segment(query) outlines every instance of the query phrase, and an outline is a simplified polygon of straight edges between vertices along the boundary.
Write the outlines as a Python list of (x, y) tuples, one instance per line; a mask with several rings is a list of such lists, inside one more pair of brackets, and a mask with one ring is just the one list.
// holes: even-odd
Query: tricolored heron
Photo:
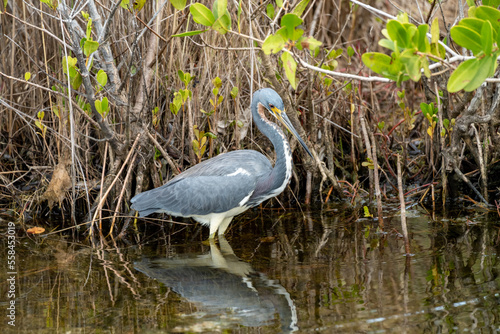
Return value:
[(282, 99), (273, 89), (265, 88), (255, 92), (251, 106), (252, 117), (259, 130), (272, 142), (277, 155), (274, 169), (265, 155), (253, 150), (239, 150), (221, 154), (191, 167), (162, 186), (139, 194), (131, 199), (133, 209), (137, 210), (142, 217), (157, 212), (179, 217), (190, 217), (204, 225), (208, 225), (210, 229), (210, 239), (214, 238), (216, 233), (223, 235), (234, 216), (258, 205), (267, 199), (277, 196), (284, 190), (292, 175), (292, 153), (287, 138), (279, 126), (269, 120), (268, 116), (281, 122), (298, 140), (307, 153), (312, 157), (311, 152), (296, 131), (285, 113)]

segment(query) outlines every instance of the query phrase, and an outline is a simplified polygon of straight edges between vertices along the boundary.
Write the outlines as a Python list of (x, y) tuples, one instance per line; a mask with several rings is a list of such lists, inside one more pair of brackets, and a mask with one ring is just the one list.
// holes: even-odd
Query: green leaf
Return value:
[(395, 20), (389, 20), (386, 27), (387, 29), (388, 34), (391, 40), (397, 42), (398, 46), (403, 47), (404, 47), (408, 46), (409, 42), (409, 37), (406, 30), (403, 25), (399, 22)]
[(365, 65), (373, 71), (390, 79), (396, 81), (398, 78), (399, 73), (401, 69), (393, 60), (390, 56), (380, 53), (373, 52), (369, 52), (362, 55), (362, 60)]
[(480, 6), (476, 8), (475, 13), (475, 17), (480, 19), (489, 21), (496, 33), (497, 32), (499, 31), (500, 23), (500, 11), (497, 9), (492, 7), (486, 6)]
[(420, 57), (421, 67), (424, 71), (424, 75), (428, 78), (432, 77), (431, 76), (431, 73), (429, 67), (429, 63), (427, 57)]
[(395, 51), (395, 45), (393, 41), (388, 39), (384, 39), (386, 38), (379, 40), (378, 44), (383, 47), (389, 49), (393, 51)]
[(200, 153), (200, 156), (204, 154), (206, 149), (206, 147), (207, 137), (203, 137), (201, 140), (201, 145), (202, 145)]
[[(56, 0), (41, 0), (41, 2), (47, 4), (50, 8), (54, 10), (56, 9), (58, 5), (58, 1)], [(7, 5), (7, 1), (5, 0), (4, 0), (4, 7), (5, 9)]]
[(192, 81), (194, 77), (188, 72), (183, 72), (182, 70), (178, 70), (178, 75), (180, 79), (184, 84), (186, 86)]
[(429, 105), (427, 103), (421, 102), (420, 105), (420, 109), (421, 109), (424, 116), (426, 116), (426, 115), (429, 111), (428, 112), (429, 108)]
[(64, 74), (67, 74), (68, 67), (70, 68), (68, 69), (74, 68), (77, 63), (77, 59), (70, 56), (66, 56), (68, 57), (63, 57), (62, 65)]
[(72, 87), (74, 90), (78, 90), (80, 87), (83, 81), (83, 79), (80, 73), (79, 72), (75, 72), (77, 73), (72, 77), (71, 83)]
[(488, 6), (490, 6), (496, 8), (500, 5), (500, 0), (484, 0), (482, 1), (483, 5)]
[(468, 10), (468, 17), (475, 17), (475, 13), (477, 8), (475, 6), (475, 4), (471, 6), (470, 7)]
[(53, 106), (52, 111), (59, 119), (60, 116), (59, 109), (58, 107), (54, 107)]
[(227, 0), (215, 0), (212, 7), (212, 12), (216, 20), (221, 17), (226, 13), (227, 9)]
[(269, 3), (266, 7), (266, 13), (269, 18), (274, 19), (275, 12), (273, 4)]
[(449, 127), (450, 122), (449, 120), (445, 118), (444, 120), (443, 118), (443, 125), (447, 130)]
[(431, 43), (431, 54), (432, 54), (442, 59), (444, 59), (446, 56), (446, 52), (444, 48), (441, 44), (437, 43), (433, 43), (432, 45)]
[(200, 137), (200, 132), (197, 125), (193, 125), (193, 130), (195, 137), (199, 139)]
[(412, 46), (412, 41), (414, 41), (414, 39), (418, 34), (418, 30), (416, 26), (412, 24), (407, 23), (403, 25), (406, 31), (408, 37), (408, 43), (406, 47), (416, 47), (417, 45), (416, 41)]
[(100, 113), (98, 114), (101, 114), (102, 117), (103, 113), (102, 115), (101, 101), (99, 100), (95, 100), (95, 104), (94, 102), (96, 110)]
[(421, 57), (415, 54), (416, 50), (414, 49), (407, 49), (401, 53), (401, 62), (405, 65), (406, 71), (412, 81), (419, 81), (421, 77), (420, 58)]
[(24, 77), (26, 81), (29, 81), (31, 77), (31, 73), (29, 72), (25, 72), (25, 73)]
[(481, 33), (481, 31), (483, 24), (484, 20), (483, 20), (476, 18), (463, 18), (458, 24), (459, 26), (463, 26), (473, 30), (479, 34)]
[(403, 24), (408, 23), (409, 23), (409, 21), (408, 14), (405, 12), (399, 12), (401, 13), (397, 14), (397, 21), (398, 21)]
[(178, 91), (181, 97), (182, 103), (183, 104), (192, 96), (192, 92), (188, 89), (182, 89)]
[(299, 41), (299, 40), (302, 36), (304, 34), (304, 30), (300, 29), (295, 29), (292, 34), (290, 38), (291, 40), (295, 41)]
[(70, 78), (73, 78), (79, 73), (76, 67), (70, 67), (69, 70), (69, 74)]
[(43, 131), (43, 129), (44, 125), (39, 121), (37, 121), (39, 120), (35, 121), (35, 125), (41, 130)]
[(103, 87), (107, 84), (108, 77), (106, 73), (106, 72), (101, 69), (102, 70), (99, 70), (96, 76), (96, 78), (99, 84)]
[(172, 37), (184, 37), (198, 35), (203, 33), (209, 30), (210, 29), (204, 29), (206, 30), (201, 30), (191, 31), (183, 33), (172, 35)]
[(195, 77), (190, 74), (191, 73), (185, 72), (184, 75), (185, 75), (184, 80), (185, 85), (188, 85), (194, 78)]
[(265, 54), (277, 53), (281, 51), (285, 45), (286, 41), (281, 34), (277, 33), (274, 35), (269, 35), (264, 42), (262, 46), (262, 49)]
[(238, 87), (234, 86), (231, 91), (230, 93), (232, 98), (235, 99), (237, 97), (238, 93), (239, 92)]
[(187, 1), (188, 0), (170, 0), (170, 2), (175, 9), (179, 10), (183, 10), (185, 8)]
[(95, 41), (87, 40), (84, 45), (84, 53), (86, 57), (88, 57), (99, 48), (99, 43)]
[(178, 73), (178, 75), (181, 81), (184, 83), (185, 77), (185, 73), (181, 70), (179, 68)]
[(101, 108), (105, 118), (109, 112), (109, 103), (107, 97), (104, 97), (101, 102)]
[(242, 0), (240, 0), (239, 4), (238, 5), (237, 18), (238, 32), (241, 33), (241, 27), (240, 25), (241, 21), (240, 21), (242, 9), (241, 3), (242, 5)]
[(299, 43), (297, 46), (300, 50), (304, 49), (308, 49), (312, 51), (316, 49), (320, 46), (321, 46), (322, 42), (319, 41), (312, 37), (308, 37), (300, 39)]
[(366, 159), (369, 161), (362, 162), (362, 166), (364, 167), (368, 167), (368, 168), (373, 170), (374, 168), (374, 164), (372, 160), (368, 158)]
[(193, 146), (193, 150), (195, 153), (195, 154), (199, 156), (200, 155), (199, 152), (199, 142), (197, 140), (193, 140), (192, 144)]
[(465, 26), (457, 25), (452, 28), (450, 32), (453, 40), (459, 45), (463, 47), (472, 51), (475, 55), (482, 51), (482, 47), (481, 43), (482, 39), (481, 35), (475, 31)]
[(294, 38), (293, 37), (293, 33), (296, 27), (302, 24), (303, 20), (295, 14), (289, 13), (290, 14), (285, 14), (281, 19), (281, 26), (285, 28), (286, 30), (286, 37), (290, 39)]
[(439, 23), (437, 17), (433, 20), (431, 27), (431, 44), (438, 43), (439, 39)]
[(171, 112), (175, 115), (177, 115), (177, 114), (180, 109), (182, 105), (182, 97), (180, 93), (176, 92), (174, 92), (174, 96), (173, 100), (170, 104), (169, 107)]
[(426, 53), (430, 52), (430, 44), (426, 34), (427, 34), (428, 28), (429, 28), (427, 24), (423, 24), (418, 27), (418, 34), (417, 47), (420, 52)]
[(353, 48), (350, 46), (348, 46), (347, 51), (348, 56), (351, 57), (355, 54), (355, 52), (354, 48)]
[(333, 59), (337, 58), (342, 55), (343, 51), (343, 49), (336, 49), (338, 50), (333, 49), (332, 50), (328, 52), (327, 57), (329, 59)]
[(299, 2), (292, 12), (294, 14), (298, 16), (298, 17), (302, 16), (302, 15), (310, 1), (311, 0), (303, 0)]
[(195, 22), (201, 24), (205, 26), (211, 27), (215, 21), (215, 18), (212, 12), (207, 7), (202, 4), (198, 3), (193, 3), (189, 8)]
[(86, 31), (86, 37), (87, 39), (91, 39), (92, 22), (92, 20), (90, 17), (87, 22)]
[(208, 137), (212, 139), (216, 139), (217, 137), (216, 135), (211, 132), (206, 132), (204, 135), (204, 137)]
[(496, 66), (496, 56), (486, 56), (480, 59), (476, 58), (468, 60), (459, 65), (455, 71), (450, 76), (447, 87), (449, 92), (456, 92), (462, 89), (466, 91), (472, 91), (479, 87), (485, 80), (487, 78), (494, 74)]
[(296, 79), (296, 72), (297, 64), (293, 57), (290, 53), (286, 52), (282, 53), (281, 58), (283, 65), (285, 69), (285, 73), (291, 85), (295, 90), (297, 86)]
[(134, 10), (138, 13), (144, 6), (146, 2), (146, 0), (134, 0), (133, 5)]
[(222, 16), (217, 19), (212, 26), (212, 29), (216, 30), (217, 32), (221, 34), (226, 34), (230, 29), (231, 31), (231, 21), (229, 13), (228, 13), (226, 9), (226, 13)]
[(212, 81), (213, 85), (217, 88), (221, 88), (222, 84), (222, 80), (218, 77), (214, 78)]
[(80, 47), (83, 48), (85, 43), (88, 39), (85, 37), (83, 37), (80, 41)]
[(121, 7), (128, 10), (128, 8), (130, 0), (122, 0), (120, 4)]
[(282, 8), (283, 6), (283, 0), (276, 0), (276, 3), (279, 8)]
[(482, 28), (481, 35), (481, 41), (482, 49), (485, 54), (485, 55), (490, 56), (492, 51), (493, 45), (493, 35), (491, 23), (489, 21), (485, 21)]

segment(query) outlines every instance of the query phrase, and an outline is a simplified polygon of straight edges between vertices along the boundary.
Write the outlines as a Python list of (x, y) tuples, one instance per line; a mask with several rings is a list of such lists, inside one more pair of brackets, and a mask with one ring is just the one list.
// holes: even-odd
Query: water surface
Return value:
[[(474, 214), (466, 211), (445, 217), (433, 217), (423, 209), (408, 211), (412, 256), (406, 258), (398, 213), (387, 208), (384, 231), (378, 230), (376, 221), (331, 207), (313, 211), (257, 210), (237, 217), (223, 240), (215, 244), (202, 241), (208, 236), (208, 230), (195, 225), (189, 226), (140, 222), (121, 240), (102, 245), (102, 249), (92, 249), (85, 239), (76, 239), (72, 234), (29, 237), (16, 224), (16, 268), (15, 327), (8, 325), (9, 317), (3, 316), (1, 328), (20, 333), (156, 333), (189, 332), (278, 333), (284, 332), (403, 333), (500, 332), (500, 265), (499, 261), (500, 225), (494, 214)], [(2, 270), (0, 309), (8, 316), (9, 270)], [(8, 249), (7, 222), (2, 220), (2, 249)], [(8, 252), (2, 252), (0, 262), (7, 266)]]

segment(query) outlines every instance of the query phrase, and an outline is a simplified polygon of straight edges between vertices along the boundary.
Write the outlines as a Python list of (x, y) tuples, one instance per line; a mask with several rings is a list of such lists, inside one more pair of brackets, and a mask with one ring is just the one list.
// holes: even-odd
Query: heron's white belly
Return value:
[(233, 217), (242, 213), (249, 209), (249, 207), (247, 206), (238, 206), (238, 207), (231, 209), (228, 211), (220, 213), (212, 213), (204, 215), (195, 215), (189, 216), (194, 219), (198, 222), (204, 225), (210, 225), (212, 221), (213, 222), (220, 222), (227, 218), (232, 217)]

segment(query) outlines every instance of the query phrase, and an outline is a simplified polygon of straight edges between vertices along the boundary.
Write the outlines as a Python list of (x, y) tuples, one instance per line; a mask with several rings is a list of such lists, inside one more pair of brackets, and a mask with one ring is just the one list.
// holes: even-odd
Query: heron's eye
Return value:
[(269, 107), (271, 110), (275, 108), (275, 106), (274, 105), (270, 103), (269, 106)]

